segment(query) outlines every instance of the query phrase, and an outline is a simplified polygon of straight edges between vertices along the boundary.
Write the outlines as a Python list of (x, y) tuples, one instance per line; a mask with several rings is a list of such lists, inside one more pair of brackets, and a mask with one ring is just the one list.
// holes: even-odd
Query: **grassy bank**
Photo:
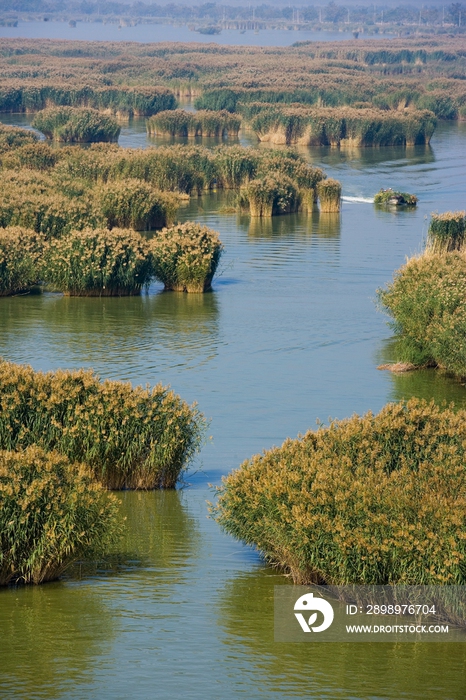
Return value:
[(107, 380), (102, 382), (90, 371), (35, 373), (30, 367), (1, 362), (0, 367), (0, 450), (20, 450), (36, 444), (46, 450), (56, 450), (70, 460), (85, 463), (104, 486), (111, 489), (138, 489), (173, 488), (190, 460), (198, 450), (204, 434), (205, 419), (195, 406), (189, 406), (170, 390), (159, 385), (152, 389), (132, 388), (130, 384)]
[(271, 562), (290, 574), (296, 583), (359, 584), (464, 584), (466, 580), (466, 473), (464, 469), (466, 438), (466, 413), (437, 408), (434, 404), (413, 399), (405, 404), (388, 404), (378, 415), (368, 414), (332, 423), (297, 440), (288, 440), (279, 448), (274, 448), (245, 462), (224, 480), (214, 512), (220, 525), (237, 539), (254, 546)]

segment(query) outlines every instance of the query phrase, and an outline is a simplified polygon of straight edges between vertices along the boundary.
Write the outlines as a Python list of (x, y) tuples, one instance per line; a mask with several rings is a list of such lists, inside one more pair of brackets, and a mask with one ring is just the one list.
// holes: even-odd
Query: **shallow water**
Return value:
[[(288, 46), (298, 41), (344, 41), (353, 40), (352, 32), (331, 32), (304, 30), (275, 30), (267, 29), (256, 31), (250, 29), (243, 31), (232, 29), (223, 29), (219, 35), (206, 35), (190, 30), (187, 25), (161, 24), (138, 24), (134, 26), (121, 26), (117, 23), (107, 24), (95, 21), (87, 22), (78, 21), (76, 27), (70, 27), (67, 21), (28, 21), (20, 20), (17, 27), (0, 27), (0, 37), (11, 38), (57, 39), (93, 41), (156, 42), (187, 42), (210, 43), (225, 45), (258, 46)], [(360, 35), (361, 39), (368, 38), (372, 39), (391, 38), (391, 34), (382, 34)], [(192, 23), (197, 27), (202, 26), (202, 21)]]
[[(163, 292), (157, 284), (139, 299), (72, 299), (52, 294), (1, 299), (0, 310), (0, 355), (12, 361), (29, 363), (38, 369), (91, 366), (103, 376), (141, 383), (168, 383), (188, 401), (196, 400), (211, 422), (209, 432), (213, 437), (187, 475), (185, 488), (174, 493), (120, 494), (128, 526), (120, 557), (96, 569), (91, 566), (75, 567), (66, 580), (39, 588), (0, 590), (0, 627), (4, 638), (0, 669), (0, 698), (192, 698), (196, 700), (282, 698), (447, 700), (464, 698), (466, 650), (459, 644), (386, 644), (320, 645), (278, 644), (273, 641), (273, 586), (291, 584), (262, 563), (255, 554), (223, 534), (207, 516), (206, 500), (214, 497), (208, 486), (251, 455), (315, 426), (315, 420), (379, 410), (386, 402), (416, 395), (466, 405), (466, 389), (461, 384), (429, 370), (397, 376), (376, 369), (378, 364), (391, 359), (390, 331), (374, 304), (375, 290), (388, 281), (407, 256), (421, 249), (430, 211), (464, 208), (466, 124), (440, 124), (430, 147), (370, 149), (354, 153), (322, 148), (306, 152), (313, 162), (342, 181), (344, 198), (341, 216), (295, 214), (264, 222), (220, 212), (229, 196), (215, 193), (191, 200), (181, 211), (182, 220), (194, 219), (219, 230), (226, 251), (212, 293), (201, 297)], [(370, 200), (382, 185), (417, 193), (420, 203), (414, 212), (376, 209)], [(126, 138), (149, 142), (127, 125)]]

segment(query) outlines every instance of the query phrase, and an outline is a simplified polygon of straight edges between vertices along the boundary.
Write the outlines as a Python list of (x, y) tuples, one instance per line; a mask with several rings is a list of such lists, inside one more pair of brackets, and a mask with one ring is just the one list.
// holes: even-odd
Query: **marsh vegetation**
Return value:
[(96, 482), (90, 470), (82, 464), (69, 462), (68, 458), (55, 452), (47, 452), (36, 446), (32, 445), (19, 451), (0, 451), (0, 586), (16, 583), (29, 583), (38, 584), (57, 579), (74, 561), (82, 557), (102, 557), (115, 542), (121, 530), (116, 499)]
[(23, 229), (19, 227), (0, 228), (0, 297), (28, 291), (41, 280), (42, 260), (45, 243), (45, 239), (43, 235), (31, 230)]
[(460, 377), (466, 376), (466, 306), (464, 302), (464, 291), (466, 284), (466, 252), (453, 249), (452, 252), (434, 252), (440, 247), (435, 240), (434, 251), (428, 250), (419, 256), (410, 258), (395, 274), (393, 281), (378, 293), (381, 306), (394, 319), (392, 324), (396, 339), (395, 359), (418, 367), (429, 366), (442, 368)]
[(47, 451), (54, 450), (65, 456), (72, 462), (84, 462), (103, 486), (110, 489), (140, 489), (173, 488), (191, 459), (197, 452), (204, 437), (205, 419), (195, 405), (190, 406), (167, 388), (159, 385), (151, 389), (139, 387), (134, 388), (128, 383), (107, 380), (102, 382), (90, 371), (34, 372), (30, 367), (0, 362), (0, 399), (3, 407), (0, 416), (0, 449), (16, 451), (35, 445)]
[(152, 259), (153, 271), (155, 278), (164, 284), (165, 290), (200, 293), (209, 291), (221, 257), (223, 246), (217, 233), (205, 226), (189, 222), (184, 224), (163, 229), (151, 240), (149, 245)]
[(224, 479), (214, 513), (220, 525), (235, 538), (255, 547), (271, 562), (291, 575), (295, 583), (358, 584), (371, 585), (394, 584), (464, 584), (466, 552), (464, 536), (465, 526), (466, 473), (464, 469), (466, 413), (438, 407), (432, 403), (413, 399), (405, 403), (387, 404), (377, 416), (370, 413), (331, 423), (296, 440), (287, 439), (282, 446), (252, 457)]
[(41, 278), (52, 290), (60, 291), (69, 296), (127, 296), (140, 294), (141, 290), (149, 284), (152, 274), (152, 266), (146, 240), (133, 230), (115, 228), (110, 231), (105, 229), (86, 229), (79, 231), (71, 231), (67, 236), (50, 242), (44, 249), (43, 272)]
[(49, 140), (68, 143), (116, 142), (120, 133), (120, 127), (114, 118), (100, 113), (96, 110), (88, 108), (77, 108), (66, 106), (52, 107), (39, 112), (34, 118), (32, 126), (41, 131)]
[(278, 144), (314, 146), (355, 147), (428, 144), (435, 129), (436, 119), (432, 112), (419, 110), (402, 112), (350, 107), (338, 108), (323, 107), (319, 108), (311, 108), (301, 105), (269, 105), (265, 103), (249, 105), (247, 112), (250, 116), (250, 125), (260, 140)]
[(241, 123), (241, 118), (237, 115), (232, 114), (226, 110), (215, 111), (205, 110), (199, 110), (195, 112), (189, 112), (179, 109), (161, 112), (147, 120), (147, 131), (149, 135), (187, 136), (192, 137), (237, 138)]
[(446, 253), (464, 248), (466, 233), (466, 211), (457, 211), (455, 212), (448, 212), (432, 214), (428, 231), (427, 246), (430, 251), (440, 253)]

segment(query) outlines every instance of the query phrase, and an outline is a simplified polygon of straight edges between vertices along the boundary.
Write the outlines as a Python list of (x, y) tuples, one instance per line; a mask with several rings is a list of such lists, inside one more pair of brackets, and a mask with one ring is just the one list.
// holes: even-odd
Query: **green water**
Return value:
[[(466, 124), (441, 124), (429, 148), (379, 149), (345, 153), (330, 149), (311, 151), (313, 160), (343, 182), (344, 201), (341, 216), (293, 215), (262, 222), (219, 212), (229, 198), (215, 193), (193, 200), (181, 212), (181, 219), (194, 219), (219, 230), (226, 251), (212, 293), (200, 297), (164, 292), (156, 285), (138, 299), (72, 299), (52, 294), (1, 299), (0, 309), (0, 355), (16, 362), (28, 362), (38, 369), (91, 366), (103, 376), (141, 383), (168, 383), (188, 401), (197, 400), (211, 422), (209, 432), (213, 437), (185, 478), (184, 488), (172, 493), (120, 493), (127, 533), (118, 553), (102, 563), (78, 564), (63, 581), (36, 588), (0, 590), (0, 698), (162, 699), (183, 698), (196, 700), (282, 698), (401, 700), (454, 700), (466, 697), (466, 646), (458, 644), (305, 644), (281, 644), (273, 642), (273, 586), (292, 584), (262, 563), (255, 553), (223, 534), (207, 516), (206, 500), (215, 498), (209, 488), (245, 458), (314, 426), (316, 420), (378, 410), (388, 401), (416, 395), (465, 406), (466, 387), (431, 370), (397, 376), (376, 369), (377, 365), (391, 359), (390, 329), (374, 304), (375, 290), (386, 283), (407, 256), (421, 249), (430, 211), (464, 208)], [(421, 201), (415, 213), (376, 210), (369, 200), (382, 185), (417, 193)], [(128, 124), (125, 145), (146, 145), (145, 134)]]

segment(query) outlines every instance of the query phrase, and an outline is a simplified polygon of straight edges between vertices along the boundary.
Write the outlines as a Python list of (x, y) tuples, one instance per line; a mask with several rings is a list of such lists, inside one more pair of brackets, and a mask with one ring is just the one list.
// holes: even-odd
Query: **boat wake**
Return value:
[(373, 198), (364, 197), (360, 197), (354, 196), (356, 197), (348, 196), (343, 196), (342, 199), (343, 202), (354, 203), (369, 203), (373, 204), (374, 200)]

